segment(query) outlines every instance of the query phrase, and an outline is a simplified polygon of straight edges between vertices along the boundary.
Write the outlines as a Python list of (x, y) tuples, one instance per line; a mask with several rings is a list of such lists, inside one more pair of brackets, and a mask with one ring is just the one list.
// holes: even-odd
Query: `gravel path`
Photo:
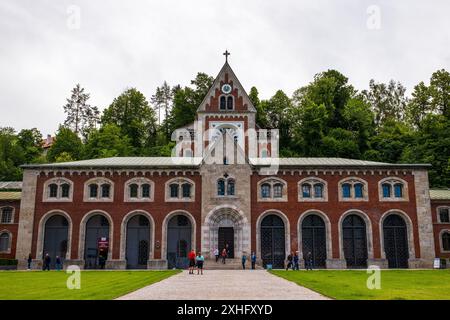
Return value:
[(203, 275), (191, 275), (186, 271), (118, 298), (118, 300), (225, 300), (229, 299), (236, 300), (244, 299), (249, 300), (318, 300), (329, 299), (311, 290), (279, 277), (275, 276), (264, 270), (206, 270)]

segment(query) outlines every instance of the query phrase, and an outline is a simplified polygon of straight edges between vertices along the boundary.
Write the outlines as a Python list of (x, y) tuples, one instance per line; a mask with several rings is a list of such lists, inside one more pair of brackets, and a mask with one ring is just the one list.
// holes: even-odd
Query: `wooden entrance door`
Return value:
[(233, 227), (219, 227), (218, 234), (218, 248), (221, 253), (224, 248), (225, 248), (228, 243), (228, 258), (234, 258), (234, 231)]

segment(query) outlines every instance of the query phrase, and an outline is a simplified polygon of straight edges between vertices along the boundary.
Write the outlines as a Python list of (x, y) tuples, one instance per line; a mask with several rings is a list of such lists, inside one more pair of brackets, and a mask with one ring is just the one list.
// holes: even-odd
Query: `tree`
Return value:
[(79, 136), (75, 132), (68, 128), (63, 126), (60, 126), (57, 134), (54, 143), (47, 153), (47, 157), (50, 162), (54, 162), (58, 160), (57, 159), (61, 161), (61, 158), (73, 160), (79, 160), (82, 158), (83, 146), (82, 142)]
[(67, 101), (66, 105), (64, 105), (64, 111), (67, 115), (65, 120), (64, 125), (73, 130), (76, 134), (80, 134), (85, 137), (86, 137), (89, 131), (95, 127), (99, 120), (99, 112), (97, 108), (90, 106), (87, 102), (90, 97), (90, 94), (86, 93), (84, 88), (81, 88), (80, 84), (77, 84), (72, 90), (71, 97)]
[(17, 136), (17, 142), (19, 146), (23, 149), (26, 163), (33, 163), (42, 161), (42, 155), (43, 151), (42, 146), (42, 135), (38, 129), (33, 128), (31, 129), (24, 129), (19, 132)]
[(432, 108), (430, 90), (424, 83), (425, 82), (421, 82), (414, 87), (414, 91), (412, 93), (412, 98), (409, 102), (406, 109), (406, 116), (408, 123), (414, 127), (419, 128), (424, 117), (428, 114), (433, 111)]
[(19, 143), (14, 129), (9, 127), (0, 128), (0, 181), (9, 181), (11, 180), (16, 181), (22, 179), (22, 171), (19, 166), (25, 163), (25, 155), (23, 150)]
[(155, 144), (156, 128), (157, 127), (156, 123), (155, 112), (149, 105), (145, 97), (141, 92), (134, 88), (130, 88), (123, 92), (120, 96), (116, 97), (110, 106), (104, 110), (101, 122), (103, 126), (109, 124), (115, 124), (120, 128), (122, 133), (130, 138), (132, 146), (138, 154), (145, 154), (147, 148), (151, 147)]
[(430, 80), (430, 93), (432, 101), (431, 100), (432, 109), (438, 111), (443, 115), (448, 118), (450, 118), (450, 73), (445, 70), (444, 68), (433, 73)]
[(262, 128), (268, 128), (269, 125), (268, 116), (259, 98), (259, 93), (256, 87), (252, 87), (250, 90), (249, 94), (249, 98), (256, 110), (257, 111), (256, 116), (256, 123)]
[(366, 101), (366, 102), (370, 104), (371, 108), (375, 115), (375, 123), (378, 128), (385, 121), (391, 120), (398, 121), (404, 120), (405, 112), (408, 101), (405, 95), (406, 89), (400, 82), (390, 81), (387, 85), (383, 83), (377, 83), (372, 79), (369, 84), (369, 90), (363, 90), (362, 94)]
[[(172, 106), (174, 92), (165, 80), (161, 87), (157, 87), (156, 92), (151, 98), (151, 102), (156, 110), (158, 111), (158, 125), (161, 125), (161, 108), (164, 112), (164, 119), (167, 119)], [(168, 122), (164, 121), (164, 127), (165, 135), (167, 136), (169, 135)]]
[(92, 158), (90, 159), (121, 156), (128, 156), (133, 155), (133, 148), (130, 140), (127, 136), (122, 134), (121, 130), (116, 124), (106, 124), (99, 129), (91, 132), (85, 146), (84, 150), (85, 158)]

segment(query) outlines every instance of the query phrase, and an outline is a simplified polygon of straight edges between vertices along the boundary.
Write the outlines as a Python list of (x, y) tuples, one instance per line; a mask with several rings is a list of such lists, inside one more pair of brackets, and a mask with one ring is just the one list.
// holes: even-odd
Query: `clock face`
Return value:
[(222, 92), (226, 94), (227, 94), (231, 93), (232, 89), (231, 85), (227, 84), (224, 84), (222, 87)]

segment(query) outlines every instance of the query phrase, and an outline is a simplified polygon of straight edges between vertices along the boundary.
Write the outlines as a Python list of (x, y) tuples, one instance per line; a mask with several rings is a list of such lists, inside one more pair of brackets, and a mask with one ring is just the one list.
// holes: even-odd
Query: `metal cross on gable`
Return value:
[(226, 59), (226, 63), (228, 60), (228, 56), (231, 54), (227, 51), (229, 50), (227, 50), (222, 54), (225, 55)]

